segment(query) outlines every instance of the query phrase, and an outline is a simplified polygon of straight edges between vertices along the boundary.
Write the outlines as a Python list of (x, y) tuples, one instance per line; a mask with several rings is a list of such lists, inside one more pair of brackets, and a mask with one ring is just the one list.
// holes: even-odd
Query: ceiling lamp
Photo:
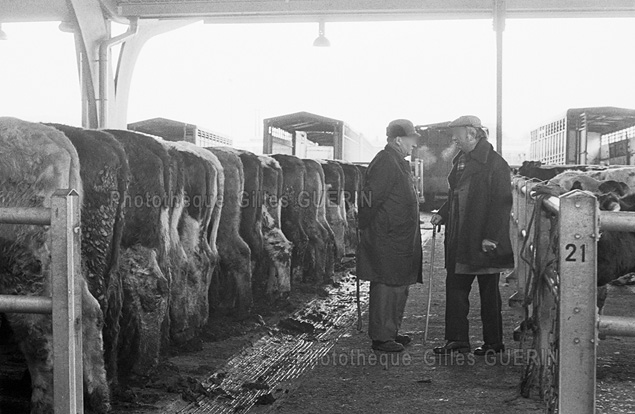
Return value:
[(320, 20), (319, 25), (319, 34), (317, 38), (315, 40), (313, 44), (314, 47), (330, 47), (330, 42), (325, 36), (325, 22)]
[(72, 23), (68, 21), (61, 21), (61, 22), (58, 27), (59, 30), (66, 33), (74, 33), (75, 31), (75, 25)]
[(0, 40), (7, 40), (8, 38), (7, 34), (6, 33), (2, 28), (2, 24), (0, 22)]

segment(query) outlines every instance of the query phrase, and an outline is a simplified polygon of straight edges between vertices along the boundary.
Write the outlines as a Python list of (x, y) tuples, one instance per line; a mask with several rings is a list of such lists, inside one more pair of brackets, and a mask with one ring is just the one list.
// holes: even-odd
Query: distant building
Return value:
[[(611, 163), (611, 154), (615, 155), (617, 152), (609, 154), (609, 140), (616, 142), (623, 139), (625, 132), (620, 136), (620, 131), (626, 130), (635, 125), (635, 110), (612, 107), (595, 107), (593, 108), (584, 108), (570, 109), (562, 116), (531, 131), (530, 136), (530, 159), (553, 165), (574, 164), (590, 164)], [(615, 152), (618, 144), (612, 146)], [(613, 160), (617, 161), (618, 157), (614, 155)], [(602, 151), (602, 147), (606, 147), (606, 151)], [(618, 151), (622, 157), (626, 155)]]
[(274, 154), (278, 153), (294, 155), (304, 158), (333, 159), (355, 162), (369, 162), (379, 149), (375, 147), (361, 134), (352, 129), (349, 125), (342, 121), (306, 112), (299, 112), (266, 119), (263, 120), (263, 154)]
[(233, 146), (233, 140), (226, 136), (208, 129), (195, 125), (163, 118), (154, 118), (128, 124), (128, 129), (149, 134), (158, 136), (169, 141), (186, 141), (202, 147), (223, 146)]

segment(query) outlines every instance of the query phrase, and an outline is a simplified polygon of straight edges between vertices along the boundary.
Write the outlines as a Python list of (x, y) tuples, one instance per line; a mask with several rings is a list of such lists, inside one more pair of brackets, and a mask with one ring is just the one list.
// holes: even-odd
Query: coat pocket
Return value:
[(417, 222), (408, 217), (396, 216), (389, 216), (388, 237), (388, 241), (397, 254), (402, 255), (409, 255), (413, 253)]

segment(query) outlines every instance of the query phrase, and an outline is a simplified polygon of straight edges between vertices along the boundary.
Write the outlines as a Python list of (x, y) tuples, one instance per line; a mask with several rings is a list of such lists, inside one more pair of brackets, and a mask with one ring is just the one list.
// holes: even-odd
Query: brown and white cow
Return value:
[(288, 293), (291, 289), (291, 260), (293, 245), (282, 232), (281, 225), (281, 200), (283, 188), (283, 172), (279, 163), (273, 158), (265, 155), (259, 157), (263, 167), (262, 196), (262, 232), (263, 236), (266, 268), (266, 284), (264, 289), (267, 297), (272, 298)]
[(182, 254), (178, 268), (173, 274), (172, 282), (170, 286), (171, 294), (170, 304), (171, 336), (175, 342), (183, 342), (193, 339), (207, 322), (209, 314), (209, 289), (216, 259), (208, 241), (209, 227), (218, 195), (217, 177), (218, 172), (214, 164), (207, 158), (215, 156), (206, 150), (207, 156), (202, 156), (199, 149), (193, 145), (185, 142), (169, 142), (156, 138), (164, 145), (169, 146), (171, 157), (176, 150), (183, 177), (183, 194), (170, 198), (172, 202), (182, 203), (182, 208), (174, 208), (174, 214), (171, 222), (177, 233), (172, 236), (175, 247)]
[(346, 236), (348, 224), (346, 218), (346, 211), (344, 195), (345, 177), (342, 166), (336, 161), (330, 160), (322, 160), (320, 163), (324, 172), (326, 191), (327, 195), (325, 199), (325, 208), (327, 221), (333, 232), (335, 243), (335, 258), (336, 264), (340, 262), (345, 253)]
[(281, 228), (285, 236), (292, 242), (293, 246), (291, 260), (291, 283), (294, 284), (304, 282), (304, 261), (309, 242), (309, 237), (306, 230), (303, 217), (304, 213), (302, 206), (300, 204), (300, 198), (304, 191), (306, 177), (307, 173), (305, 165), (301, 159), (292, 155), (280, 154), (273, 154), (272, 156), (279, 164), (282, 170), (282, 187), (280, 195), (281, 217)]
[(357, 228), (358, 230), (357, 221), (358, 207), (357, 200), (361, 185), (361, 175), (359, 169), (353, 164), (342, 160), (338, 161), (342, 168), (344, 173), (344, 197), (346, 213), (347, 229), (345, 240), (345, 255), (352, 255), (356, 252), (358, 241)]
[(223, 167), (224, 173), (224, 190), (222, 200), (221, 218), (218, 231), (218, 246), (220, 258), (219, 266), (215, 269), (213, 281), (210, 290), (210, 297), (217, 309), (237, 309), (239, 313), (245, 313), (252, 306), (253, 300), (251, 285), (251, 255), (249, 247), (240, 235), (241, 206), (244, 187), (244, 172), (241, 160), (233, 149), (224, 147), (211, 147), (206, 149), (212, 152), (219, 160)]
[[(0, 118), (0, 207), (50, 207), (51, 197), (55, 190), (74, 188), (83, 200), (83, 192), (78, 155), (70, 140), (58, 130), (48, 126), (26, 122), (13, 118)], [(51, 283), (49, 270), (50, 258), (50, 240), (47, 226), (0, 224), (0, 294), (11, 294), (51, 296)], [(31, 413), (53, 413), (52, 321), (50, 315), (7, 313), (6, 317), (26, 358), (32, 382)], [(87, 402), (95, 412), (102, 413), (109, 411), (109, 392), (104, 364), (102, 332), (103, 318), (99, 303), (89, 291), (84, 277), (82, 281), (82, 325), (84, 372), (84, 389), (88, 396)]]
[(335, 236), (326, 218), (326, 187), (323, 168), (320, 163), (311, 159), (303, 159), (306, 168), (305, 193), (300, 200), (304, 208), (304, 225), (309, 238), (309, 262), (305, 261), (305, 270), (308, 274), (308, 280), (318, 283), (330, 281), (334, 275), (335, 248)]
[(264, 251), (262, 225), (262, 204), (263, 166), (258, 156), (253, 153), (242, 150), (236, 150), (235, 152), (239, 157), (243, 165), (244, 177), (244, 188), (241, 203), (241, 211), (240, 234), (243, 239), (249, 246), (251, 253), (252, 282), (252, 290), (255, 296), (265, 296), (265, 290), (264, 285), (266, 284), (268, 267), (265, 262)]

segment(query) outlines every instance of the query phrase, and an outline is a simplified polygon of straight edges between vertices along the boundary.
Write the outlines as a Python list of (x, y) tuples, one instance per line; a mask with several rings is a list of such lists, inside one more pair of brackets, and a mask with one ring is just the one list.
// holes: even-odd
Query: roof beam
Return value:
[[(187, 2), (175, 0), (118, 0), (118, 10), (123, 17), (137, 16), (141, 18), (171, 18), (204, 17), (211, 21), (234, 23), (239, 22), (269, 22), (314, 21), (319, 17), (332, 21), (381, 20), (455, 19), (462, 18), (491, 18), (493, 14), (493, 0), (487, 0), (292, 0), (224, 0), (210, 1), (196, 0)], [(631, 0), (506, 0), (507, 18), (558, 17), (614, 17), (635, 16), (635, 1)]]

